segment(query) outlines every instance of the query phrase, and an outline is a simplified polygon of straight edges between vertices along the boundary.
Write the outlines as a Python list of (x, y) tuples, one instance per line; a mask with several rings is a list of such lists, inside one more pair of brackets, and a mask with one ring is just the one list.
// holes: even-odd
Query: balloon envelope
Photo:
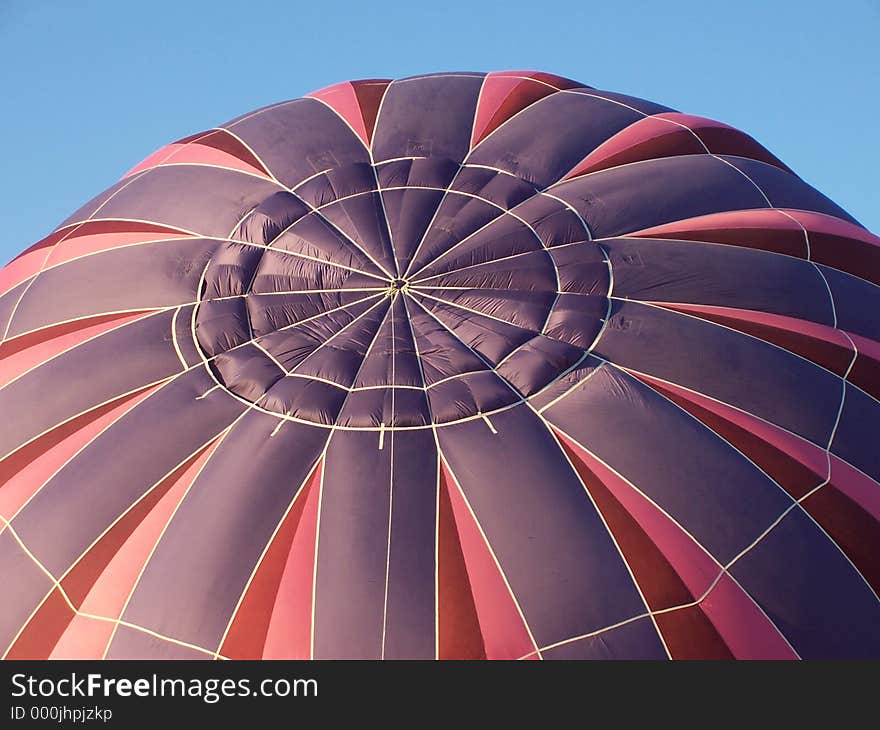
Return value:
[(880, 656), (880, 401), (880, 241), (746, 134), (721, 123), (539, 72), (449, 73), (344, 83), (254, 112), (161, 148), (0, 271), (0, 575), (0, 649), (8, 658), (803, 658)]

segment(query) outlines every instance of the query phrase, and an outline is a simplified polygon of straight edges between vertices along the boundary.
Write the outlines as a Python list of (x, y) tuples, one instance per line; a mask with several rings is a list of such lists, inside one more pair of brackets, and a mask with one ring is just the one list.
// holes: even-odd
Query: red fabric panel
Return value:
[(272, 177), (256, 156), (239, 140), (227, 130), (210, 130), (178, 141), (156, 151), (126, 173), (123, 178), (128, 177), (136, 173), (164, 164), (179, 164), (183, 163), (216, 165), (268, 177)]
[(665, 641), (672, 659), (701, 660), (728, 660), (734, 658), (733, 654), (711, 622), (699, 606), (695, 605), (656, 615), (655, 619)]
[[(258, 659), (263, 657), (274, 612), (279, 602), (291, 611), (285, 616), (292, 642), (285, 647), (276, 627), (272, 651), (276, 655), (287, 653), (289, 658), (310, 658), (312, 580), (313, 575), (318, 493), (320, 489), (322, 466), (320, 462), (315, 468), (281, 524), (250, 583), (225, 638), (220, 653), (233, 659)], [(281, 596), (279, 590), (283, 583), (287, 585), (284, 593), (293, 595)], [(288, 565), (297, 569), (289, 572)]]
[(486, 655), (468, 575), (456, 526), (445, 475), (441, 475), (439, 500), (437, 562), (438, 659), (485, 659)]
[(445, 464), (443, 464), (441, 480), (448, 494), (479, 622), (487, 659), (517, 659), (533, 652), (535, 648), (501, 572), (484, 538), (467, 505), (460, 489)]

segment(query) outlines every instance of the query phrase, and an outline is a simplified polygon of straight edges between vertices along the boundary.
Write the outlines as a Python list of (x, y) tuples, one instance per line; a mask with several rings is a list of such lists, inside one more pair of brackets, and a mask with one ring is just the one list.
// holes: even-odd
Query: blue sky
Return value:
[(834, 199), (870, 229), (880, 232), (880, 144), (877, 131), (880, 124), (880, 3), (876, 0), (770, 0), (646, 2), (542, 1), (348, 2), (157, 0), (142, 3), (87, 0), (0, 0), (0, 68), (5, 112), (0, 117), (4, 163), (0, 186), (0, 258), (5, 261), (50, 231), (78, 206), (111, 184), (131, 166), (164, 143), (213, 126), (248, 110), (350, 78), (406, 76), (429, 71), (535, 68), (574, 78), (590, 85), (651, 99), (681, 110), (722, 120), (752, 134), (808, 181)]

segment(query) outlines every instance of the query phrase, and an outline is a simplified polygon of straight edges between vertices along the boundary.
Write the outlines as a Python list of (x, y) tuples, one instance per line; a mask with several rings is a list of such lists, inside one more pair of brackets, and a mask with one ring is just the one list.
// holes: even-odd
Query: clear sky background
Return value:
[(877, 233), (880, 225), (880, 0), (685, 0), (657, 2), (634, 0), (536, 0), (532, 2), (477, 0), (334, 2), (315, 0), (0, 0), (0, 136), (4, 140), (0, 181), (0, 260), (5, 261), (52, 230), (68, 214), (117, 180), (127, 169), (167, 142), (216, 125), (249, 110), (347, 79), (403, 76), (442, 70), (540, 69), (576, 79), (589, 85), (651, 99), (683, 111), (715, 118), (749, 132), (802, 176)]

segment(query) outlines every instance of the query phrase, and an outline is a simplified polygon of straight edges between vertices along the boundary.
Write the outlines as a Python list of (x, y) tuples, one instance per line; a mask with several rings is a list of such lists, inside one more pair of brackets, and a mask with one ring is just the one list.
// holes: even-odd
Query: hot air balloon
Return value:
[(0, 271), (0, 576), (0, 649), (6, 658), (356, 658), (373, 659), (772, 658), (880, 657), (880, 240), (745, 133), (714, 121), (542, 72), (446, 73), (344, 83), (258, 110), (158, 150)]

